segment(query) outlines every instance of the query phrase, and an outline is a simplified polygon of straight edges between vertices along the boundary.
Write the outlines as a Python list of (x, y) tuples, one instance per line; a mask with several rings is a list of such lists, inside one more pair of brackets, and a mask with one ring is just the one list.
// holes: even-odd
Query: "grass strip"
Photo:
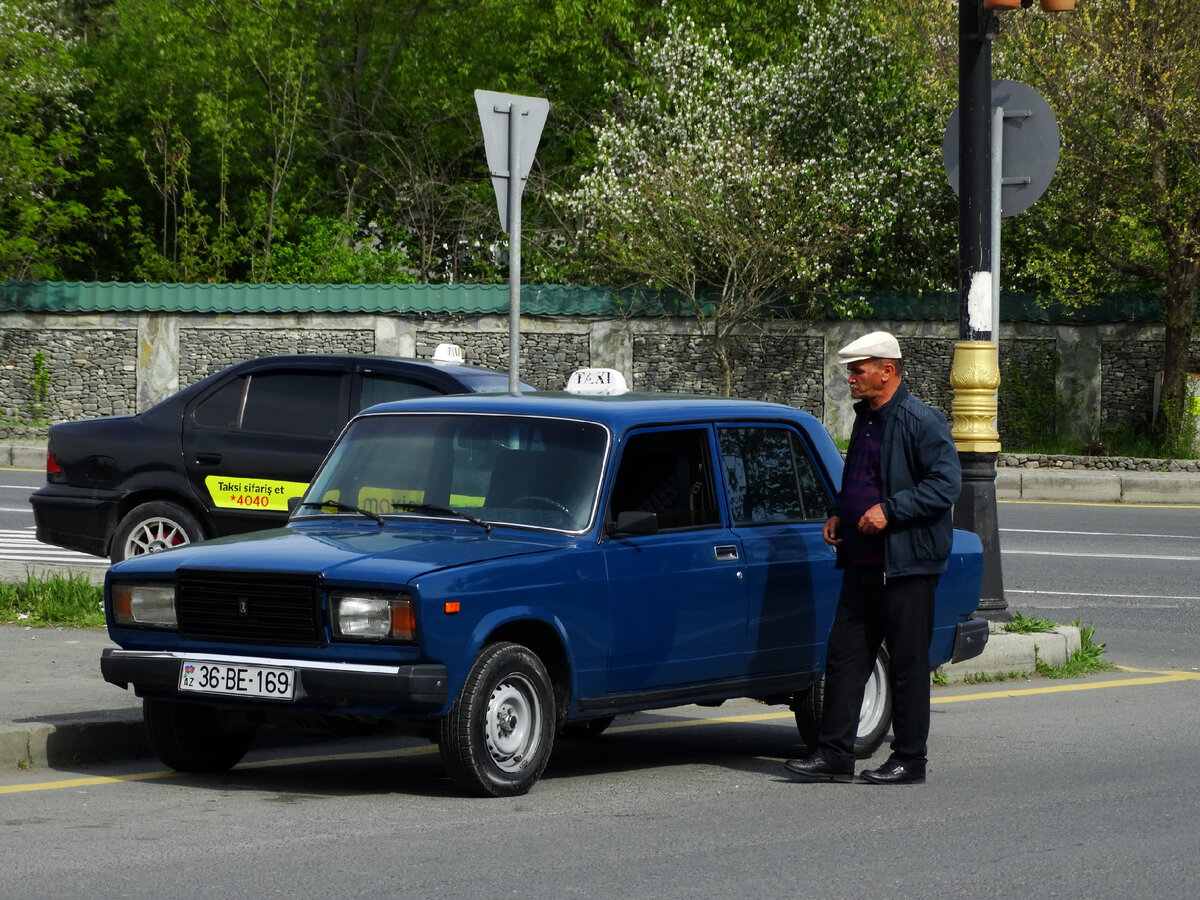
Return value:
[(51, 574), (46, 577), (30, 574), (24, 581), (0, 582), (0, 622), (35, 627), (71, 627), (90, 628), (105, 627), (105, 620), (102, 606), (103, 592), (101, 587), (92, 583), (87, 576), (79, 574), (69, 575)]

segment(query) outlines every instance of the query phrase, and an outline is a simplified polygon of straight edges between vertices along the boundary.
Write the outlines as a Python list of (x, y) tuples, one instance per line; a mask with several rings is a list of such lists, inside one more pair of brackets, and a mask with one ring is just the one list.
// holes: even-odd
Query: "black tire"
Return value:
[[(889, 730), (892, 716), (892, 694), (889, 676), (890, 658), (885, 647), (881, 647), (866, 686), (854, 750), (857, 758), (862, 759), (870, 757), (881, 745)], [(823, 678), (807, 690), (795, 696), (792, 706), (798, 730), (803, 741), (810, 749), (817, 746), (824, 699), (825, 682)]]
[(457, 699), (439, 725), (439, 749), (444, 766), (453, 781), (464, 790), (483, 796), (512, 796), (526, 793), (536, 783), (547, 765), (553, 745), (556, 716), (553, 686), (543, 664), (530, 649), (509, 641), (486, 645), (474, 662)]
[(226, 771), (241, 761), (254, 739), (256, 728), (251, 725), (234, 721), (227, 712), (212, 707), (157, 699), (144, 699), (143, 714), (150, 744), (155, 754), (165, 765), (179, 772), (206, 773)]
[(574, 739), (592, 739), (602, 734), (615, 720), (615, 716), (609, 716), (564, 724), (562, 731), (563, 737)]
[(174, 503), (163, 501), (154, 501), (137, 505), (122, 519), (115, 530), (110, 550), (110, 558), (113, 564), (132, 557), (167, 549), (200, 540), (204, 537), (202, 526), (192, 514)]

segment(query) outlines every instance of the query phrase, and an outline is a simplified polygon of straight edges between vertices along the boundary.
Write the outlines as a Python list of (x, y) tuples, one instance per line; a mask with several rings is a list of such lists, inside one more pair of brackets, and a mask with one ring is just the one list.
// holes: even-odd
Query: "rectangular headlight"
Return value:
[(412, 601), (409, 596), (383, 592), (359, 591), (336, 591), (330, 593), (330, 606), (335, 637), (346, 640), (381, 641), (401, 641), (410, 642), (415, 640), (415, 624)]
[(113, 617), (116, 624), (131, 627), (144, 627), (170, 629), (178, 628), (175, 606), (175, 590), (173, 584), (114, 583), (111, 588)]

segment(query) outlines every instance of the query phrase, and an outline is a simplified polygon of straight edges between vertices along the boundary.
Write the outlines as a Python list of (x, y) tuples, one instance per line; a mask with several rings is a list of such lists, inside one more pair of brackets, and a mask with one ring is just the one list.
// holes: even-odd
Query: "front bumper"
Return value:
[(988, 641), (989, 631), (989, 621), (982, 619), (970, 618), (957, 625), (950, 662), (955, 663), (975, 658), (982, 654)]
[(293, 701), (259, 700), (263, 704), (330, 711), (348, 709), (359, 710), (377, 708), (382, 713), (404, 710), (418, 714), (434, 712), (444, 707), (448, 700), (448, 679), (446, 667), (440, 664), (383, 665), (161, 651), (137, 651), (108, 648), (102, 651), (101, 671), (105, 680), (125, 689), (131, 684), (139, 696), (186, 698), (243, 705), (256, 699), (215, 695), (199, 695), (180, 691), (178, 687), (183, 660), (227, 664), (293, 668), (298, 679)]

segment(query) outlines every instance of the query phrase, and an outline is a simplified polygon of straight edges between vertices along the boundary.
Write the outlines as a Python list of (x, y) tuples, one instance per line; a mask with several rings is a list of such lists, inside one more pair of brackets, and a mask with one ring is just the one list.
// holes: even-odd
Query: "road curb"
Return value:
[[(963, 662), (946, 664), (938, 668), (937, 673), (945, 677), (946, 683), (961, 683), (966, 681), (1002, 678), (1015, 674), (1028, 675), (1036, 672), (1038, 662), (1056, 666), (1064, 665), (1081, 646), (1080, 629), (1072, 625), (1059, 625), (1051, 632), (1031, 634), (1014, 634), (994, 629), (981, 656)], [(992, 629), (1004, 628), (1001, 624)]]
[(0, 728), (0, 763), (9, 768), (28, 767), (58, 767), (88, 763), (140, 759), (151, 755), (144, 728), (140, 708), (131, 708), (58, 717), (53, 721), (16, 722)]

